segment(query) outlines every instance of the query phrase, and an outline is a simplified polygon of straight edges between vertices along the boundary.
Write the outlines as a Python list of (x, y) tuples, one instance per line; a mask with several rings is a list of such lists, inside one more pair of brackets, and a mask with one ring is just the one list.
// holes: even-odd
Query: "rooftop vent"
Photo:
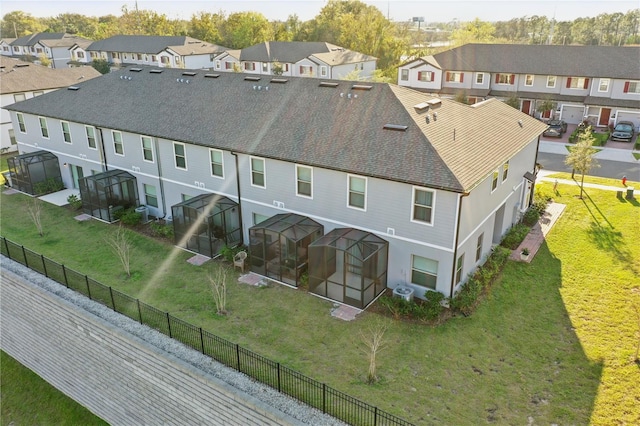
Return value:
[(213, 74), (209, 73), (204, 75), (205, 78), (217, 78), (221, 75), (219, 74)]
[(414, 109), (418, 110), (416, 111), (419, 112), (424, 112), (428, 110), (430, 106), (431, 105), (427, 102), (424, 102), (414, 105)]
[(157, 69), (153, 69), (149, 71), (150, 73), (155, 74), (159, 74), (163, 72), (163, 70)]
[(334, 88), (338, 86), (340, 84), (336, 82), (331, 82), (321, 81), (319, 85), (319, 87), (332, 87)]
[(76, 86), (70, 86), (66, 89), (75, 91), (79, 90), (80, 87)]
[(142, 70), (142, 68), (132, 68), (128, 71), (133, 72), (141, 72)]
[(196, 72), (188, 71), (186, 72), (182, 72), (182, 75), (189, 76), (196, 76), (197, 74)]
[(13, 66), (15, 67), (13, 68), (18, 68), (27, 67), (30, 65), (28, 64), (17, 64)]
[(243, 79), (246, 81), (259, 81), (260, 79), (260, 77), (247, 76)]
[(385, 129), (397, 131), (406, 131), (408, 127), (409, 126), (404, 125), (390, 124), (386, 124), (382, 127)]
[(351, 87), (351, 90), (371, 90), (373, 86), (369, 85), (364, 85), (356, 84)]
[(274, 78), (269, 81), (272, 83), (277, 83), (282, 84), (287, 83), (288, 79), (276, 78)]
[(441, 100), (439, 99), (435, 98), (428, 101), (426, 102), (433, 107), (442, 105), (441, 104)]

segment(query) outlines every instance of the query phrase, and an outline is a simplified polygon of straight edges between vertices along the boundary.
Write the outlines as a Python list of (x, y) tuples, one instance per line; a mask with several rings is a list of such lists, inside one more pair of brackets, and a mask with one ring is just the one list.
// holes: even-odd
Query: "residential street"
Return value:
[[(592, 168), (588, 175), (609, 178), (620, 179), (626, 175), (629, 180), (636, 181), (640, 181), (640, 162), (633, 163), (629, 162), (598, 159), (597, 163), (601, 166)], [(571, 172), (571, 168), (564, 164), (565, 155), (545, 152), (539, 152), (538, 162), (543, 165), (544, 170), (551, 171), (556, 171)]]

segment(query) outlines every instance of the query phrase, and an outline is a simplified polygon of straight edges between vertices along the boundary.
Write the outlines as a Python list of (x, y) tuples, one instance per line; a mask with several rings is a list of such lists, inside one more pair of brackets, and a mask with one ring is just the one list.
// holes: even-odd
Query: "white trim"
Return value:
[[(68, 144), (72, 144), (72, 140), (70, 123), (68, 121), (60, 120), (61, 129), (63, 138), (63, 142)], [(68, 124), (67, 125), (69, 138), (69, 141), (66, 141), (64, 127), (64, 123)]]
[[(96, 129), (94, 126), (84, 125), (85, 131), (85, 136), (87, 144), (88, 149), (95, 150), (97, 151), (98, 147), (98, 142)], [(93, 137), (95, 145), (95, 147), (91, 147), (89, 144), (89, 137), (87, 133), (87, 132), (88, 127), (89, 128), (93, 130)]]
[[(149, 136), (141, 135), (140, 136), (141, 145), (142, 153), (142, 158), (144, 162), (151, 163), (155, 163), (155, 154), (153, 148), (153, 138)], [(145, 137), (147, 140), (148, 138), (151, 143), (150, 149), (151, 151), (151, 155), (152, 159), (148, 161), (145, 157), (145, 152), (144, 141)]]
[[(435, 190), (417, 186), (412, 186), (411, 202), (410, 215), (410, 222), (422, 225), (434, 227), (435, 217), (436, 192)], [(431, 215), (431, 222), (426, 222), (419, 220), (414, 219), (415, 196), (416, 190), (427, 192), (431, 192), (432, 194)]]
[[(490, 176), (490, 189), (491, 189), (490, 193), (491, 193), (495, 192), (498, 188), (500, 183), (500, 169), (498, 168), (493, 171)], [(495, 174), (497, 173), (496, 181), (496, 185), (494, 189), (493, 187), (494, 174)]]
[[(46, 117), (42, 116), (38, 116), (38, 119), (39, 127), (41, 131), (41, 137), (45, 139), (50, 139), (50, 134)], [(43, 133), (43, 129), (42, 122), (39, 120), (44, 119), (45, 128), (47, 133), (47, 136), (44, 136)]]
[[(313, 167), (303, 165), (295, 164), (295, 190), (296, 196), (303, 198), (309, 199), (313, 199)], [(310, 173), (311, 174), (309, 183), (310, 185), (310, 190), (311, 194), (307, 195), (299, 193), (298, 188), (299, 177), (298, 170), (299, 166), (301, 168), (309, 169)]]
[[(172, 144), (173, 157), (174, 161), (174, 165), (175, 169), (180, 170), (187, 171), (188, 169), (187, 156), (186, 144), (184, 143), (173, 141)], [(176, 160), (177, 160), (177, 156), (176, 151), (175, 149), (176, 145), (182, 145), (184, 149), (183, 151), (184, 153), (183, 158), (184, 156), (184, 162), (185, 166), (183, 167), (179, 167)]]
[[(353, 174), (347, 174), (347, 191), (346, 204), (348, 208), (360, 211), (367, 211), (367, 193), (368, 181), (367, 177)], [(364, 206), (362, 207), (354, 206), (350, 205), (350, 195), (351, 191), (350, 184), (352, 177), (362, 179), (364, 179), (364, 186), (365, 184), (364, 193)]]
[[(123, 156), (125, 156), (124, 146), (124, 142), (122, 136), (122, 132), (114, 130), (111, 131), (112, 137), (112, 146), (114, 151), (114, 155)], [(116, 146), (115, 135), (117, 132), (120, 136), (120, 143), (122, 147), (122, 154), (117, 153), (116, 148)]]
[[(485, 83), (485, 73), (483, 72), (477, 72), (474, 80), (474, 84), (479, 85), (484, 85)], [(481, 80), (483, 81), (479, 82), (478, 81), (478, 77), (482, 76)]]
[[(553, 75), (548, 75), (547, 77), (546, 84), (546, 88), (555, 88), (557, 84), (557, 76)], [(551, 85), (550, 86), (549, 81), (552, 77), (553, 79), (553, 85)]]
[[(610, 86), (610, 82), (611, 82), (610, 78), (600, 78), (599, 81), (598, 88), (598, 92), (601, 93), (605, 93), (609, 91)], [(603, 82), (606, 82), (606, 88), (605, 90), (601, 90), (601, 88), (603, 84)]]
[[(16, 112), (16, 119), (18, 123), (18, 128), (20, 133), (25, 134), (27, 134), (26, 124), (24, 121), (24, 114), (20, 112)], [(20, 130), (20, 125), (21, 123), (23, 128), (24, 126), (24, 130), (23, 132), (21, 128)], [(22, 121), (18, 118), (21, 117), (22, 117)]]
[[(224, 155), (224, 151), (217, 149), (213, 148), (209, 148), (209, 165), (211, 177), (224, 180), (225, 176)], [(222, 176), (220, 176), (213, 174), (213, 171), (211, 166), (212, 164), (211, 155), (212, 151), (215, 151), (220, 153), (221, 158)]]
[[(252, 186), (258, 188), (266, 189), (266, 161), (265, 159), (261, 157), (249, 156), (249, 169), (250, 177), (249, 175), (251, 187)], [(258, 185), (254, 184), (253, 175), (254, 172), (253, 167), (252, 160), (254, 159), (262, 161), (263, 165), (263, 172), (262, 170), (263, 178), (263, 185)]]
[[(535, 77), (533, 74), (525, 74), (524, 82), (524, 86), (527, 87), (531, 87), (534, 85)], [(531, 77), (531, 83), (529, 84), (527, 83), (527, 79), (530, 75)]]

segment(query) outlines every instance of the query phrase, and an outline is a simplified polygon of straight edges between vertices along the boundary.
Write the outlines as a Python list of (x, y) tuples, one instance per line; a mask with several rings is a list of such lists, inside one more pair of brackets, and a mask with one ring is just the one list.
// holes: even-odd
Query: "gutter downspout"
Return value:
[(537, 179), (537, 175), (539, 171), (542, 167), (538, 165), (539, 148), (540, 144), (540, 136), (539, 134), (537, 141), (536, 151), (536, 155), (534, 165), (534, 176), (536, 179), (536, 181), (532, 182), (532, 185), (531, 190), (529, 196), (529, 204), (530, 206), (533, 202), (534, 198), (535, 187)]
[(457, 215), (457, 220), (455, 238), (454, 245), (453, 258), (452, 273), (450, 290), (450, 294), (449, 298), (452, 299), (454, 295), (455, 280), (456, 276), (457, 256), (458, 250), (459, 234), (461, 219), (462, 202), (463, 198), (470, 194), (466, 192), (459, 195), (459, 199)]
[(157, 162), (158, 178), (160, 189), (160, 193), (162, 201), (163, 215), (160, 219), (164, 219), (167, 215), (166, 202), (164, 188), (162, 173), (162, 170), (160, 162), (159, 147), (158, 139), (157, 136), (154, 140), (155, 149), (157, 156)]
[(243, 218), (241, 200), (241, 188), (240, 183), (239, 162), (238, 155), (235, 151), (230, 151), (231, 155), (233, 155), (235, 159), (236, 175), (236, 183), (237, 189), (236, 187), (238, 198), (239, 220), (239, 224), (241, 231), (240, 245), (244, 245), (244, 233)]
[(106, 157), (106, 153), (104, 143), (103, 133), (102, 128), (97, 127), (100, 139), (100, 146), (99, 153), (102, 158), (100, 159), (102, 160), (103, 172), (109, 171), (108, 170), (108, 163)]

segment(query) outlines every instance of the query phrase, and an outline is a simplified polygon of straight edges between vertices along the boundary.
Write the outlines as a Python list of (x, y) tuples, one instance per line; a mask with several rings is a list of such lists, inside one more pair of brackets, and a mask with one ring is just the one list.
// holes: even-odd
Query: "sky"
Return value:
[[(385, 16), (394, 21), (409, 21), (414, 17), (423, 17), (425, 23), (432, 22), (470, 21), (476, 18), (490, 22), (501, 21), (528, 16), (543, 15), (561, 21), (569, 21), (581, 17), (592, 17), (603, 13), (626, 12), (640, 7), (638, 0), (494, 0), (390, 0), (386, 1), (364, 0), (364, 3), (377, 7)], [(138, 9), (152, 10), (171, 19), (190, 19), (193, 14), (203, 11), (212, 13), (223, 11), (227, 14), (245, 11), (253, 11), (261, 13), (269, 20), (285, 20), (289, 15), (296, 14), (300, 20), (305, 21), (315, 18), (326, 3), (326, 0), (235, 0), (231, 1), (177, 0), (138, 0)], [(19, 10), (37, 17), (53, 17), (63, 13), (77, 13), (87, 16), (121, 15), (121, 7), (126, 5), (129, 10), (135, 9), (135, 1), (131, 0), (1, 0), (0, 5), (0, 15), (4, 16), (8, 12)]]

